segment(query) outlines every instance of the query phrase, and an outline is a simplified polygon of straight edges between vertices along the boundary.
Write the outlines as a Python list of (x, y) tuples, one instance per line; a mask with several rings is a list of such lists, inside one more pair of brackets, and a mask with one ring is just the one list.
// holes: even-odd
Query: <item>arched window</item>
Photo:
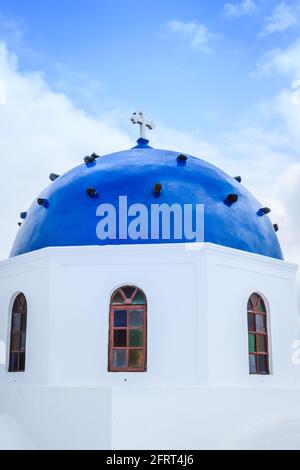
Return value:
[(132, 371), (133, 372), (145, 372), (147, 368), (147, 303), (145, 295), (142, 291), (134, 286), (125, 286), (116, 290), (111, 297), (110, 310), (109, 352), (109, 371), (116, 372)]
[(251, 295), (251, 296), (248, 302), (248, 328), (249, 350), (249, 370), (250, 374), (260, 374), (265, 375), (269, 374), (269, 358), (268, 335), (267, 314), (267, 310), (263, 299), (259, 294), (255, 293)]
[(25, 363), (26, 341), (26, 334), (27, 312), (27, 302), (25, 296), (21, 292), (16, 298), (13, 304), (12, 312), (11, 329), (10, 345), (9, 368), (9, 372), (20, 372), (25, 371)]

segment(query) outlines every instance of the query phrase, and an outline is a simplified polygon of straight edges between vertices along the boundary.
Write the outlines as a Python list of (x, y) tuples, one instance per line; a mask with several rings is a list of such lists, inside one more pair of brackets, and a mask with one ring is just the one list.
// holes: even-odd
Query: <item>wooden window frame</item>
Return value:
[[(249, 342), (249, 335), (253, 335), (255, 340), (255, 351), (251, 352), (248, 344), (248, 355), (250, 361), (250, 356), (255, 356), (256, 372), (251, 372), (249, 362), (249, 375), (270, 375), (270, 357), (269, 344), (268, 321), (268, 313), (265, 300), (261, 295), (255, 292), (250, 297), (248, 301), (247, 311), (248, 337)], [(256, 317), (259, 315), (264, 317), (265, 331), (256, 331)], [(262, 336), (265, 338), (266, 349), (265, 353), (258, 350), (257, 341), (257, 337)], [(262, 372), (259, 368), (259, 356), (263, 356), (267, 358), (267, 370)], [(249, 328), (249, 322), (248, 318), (249, 314), (254, 315), (254, 323), (255, 329), (254, 331)], [(264, 307), (264, 311), (261, 311), (256, 308), (260, 303), (262, 303)], [(255, 295), (258, 299), (255, 305), (253, 307), (252, 297)], [(248, 308), (251, 303), (252, 308)]]
[[(23, 293), (19, 293), (15, 298), (11, 310), (11, 321), (10, 340), (9, 357), (9, 361), (8, 372), (16, 373), (25, 372), (26, 364), (26, 350), (27, 328), (27, 317), (28, 309), (27, 298)], [(14, 315), (18, 313), (21, 315), (21, 321), (19, 333), (20, 333), (19, 347), (16, 349), (12, 349), (13, 337)], [(12, 355), (16, 353), (18, 358), (17, 362), (17, 366), (15, 369), (12, 365)], [(22, 337), (23, 333), (25, 337), (24, 342), (24, 352), (21, 346)], [(21, 355), (24, 355), (24, 365), (22, 366), (20, 358), (21, 358)], [(23, 305), (21, 303), (19, 299), (22, 295), (25, 301)], [(16, 304), (18, 303), (19, 312), (16, 312)]]
[[(126, 285), (119, 288), (113, 293), (111, 297), (109, 319), (109, 333), (108, 362), (108, 372), (147, 372), (147, 301), (144, 292), (140, 289), (130, 285)], [(141, 367), (129, 367), (129, 350), (142, 350), (143, 356), (143, 363)], [(133, 347), (129, 345), (129, 335), (131, 330), (139, 330), (143, 331), (143, 345), (141, 346)], [(142, 323), (142, 327), (130, 327), (129, 317), (130, 312), (136, 310), (143, 310)], [(115, 367), (113, 362), (114, 350), (126, 350), (126, 367)], [(120, 310), (126, 310), (126, 314), (127, 318), (126, 327), (123, 326), (119, 327), (115, 327), (114, 322), (114, 312)], [(114, 332), (117, 330), (126, 330), (126, 346), (114, 346)], [(132, 303), (135, 297), (138, 292), (142, 293), (145, 298), (145, 304), (134, 304)], [(126, 287), (134, 288), (134, 291), (130, 298), (127, 299), (123, 291)], [(114, 298), (119, 293), (120, 293), (125, 303), (112, 304)]]

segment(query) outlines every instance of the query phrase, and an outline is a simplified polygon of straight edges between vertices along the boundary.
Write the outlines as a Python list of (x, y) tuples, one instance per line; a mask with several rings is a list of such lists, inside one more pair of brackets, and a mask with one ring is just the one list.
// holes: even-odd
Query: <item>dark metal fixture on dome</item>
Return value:
[(98, 194), (96, 189), (91, 187), (86, 190), (88, 196), (92, 198), (97, 196), (97, 194)]
[(154, 194), (156, 197), (160, 195), (162, 190), (162, 185), (163, 184), (157, 183), (154, 185), (153, 192), (154, 190)]
[(259, 208), (258, 215), (261, 216), (266, 215), (270, 213), (271, 211), (271, 209), (267, 207), (265, 207), (260, 209)]
[(238, 195), (236, 194), (229, 194), (226, 198), (224, 202), (226, 202), (224, 203), (230, 206), (238, 201)]
[(94, 153), (93, 152), (90, 156), (86, 156), (84, 159), (84, 161), (86, 164), (90, 163), (94, 163), (97, 158), (101, 158), (100, 157), (98, 154)]
[(275, 224), (273, 225), (275, 232), (278, 232), (279, 230), (279, 225), (277, 224)]
[(60, 177), (60, 175), (53, 173), (52, 172), (49, 176), (49, 179), (52, 181), (54, 181)]
[(95, 157), (92, 155), (90, 156), (89, 156), (84, 157), (84, 160), (85, 164), (92, 163), (96, 162), (95, 161)]
[(25, 220), (27, 216), (27, 212), (21, 212), (20, 214), (20, 218), (24, 220)]
[(45, 207), (49, 207), (47, 206), (49, 205), (47, 199), (42, 198), (38, 198), (37, 201), (38, 205)]
[(240, 183), (242, 182), (242, 177), (240, 176), (235, 176), (234, 179)]
[(179, 156), (178, 154), (177, 160), (178, 162), (185, 163), (187, 160), (187, 156), (186, 156), (182, 154), (180, 154)]

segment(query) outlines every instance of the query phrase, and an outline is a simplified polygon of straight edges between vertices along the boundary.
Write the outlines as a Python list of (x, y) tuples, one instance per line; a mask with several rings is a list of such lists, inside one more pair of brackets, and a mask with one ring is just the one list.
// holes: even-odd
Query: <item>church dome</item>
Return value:
[[(164, 239), (141, 239), (121, 238), (101, 240), (97, 235), (96, 227), (99, 220), (97, 209), (100, 203), (118, 206), (119, 196), (127, 196), (128, 205), (139, 203), (150, 209), (151, 204), (194, 204), (204, 205), (204, 241), (219, 245), (283, 260), (282, 252), (273, 226), (267, 212), (252, 194), (247, 191), (240, 182), (209, 163), (189, 155), (181, 155), (173, 151), (160, 150), (151, 148), (146, 139), (140, 138), (137, 146), (131, 149), (99, 157), (95, 156), (88, 158), (86, 162), (55, 179), (40, 195), (33, 203), (27, 213), (20, 214), (23, 219), (10, 255), (15, 256), (48, 247), (73, 246), (166, 243)], [(184, 234), (180, 240), (171, 237), (167, 243), (189, 242)]]

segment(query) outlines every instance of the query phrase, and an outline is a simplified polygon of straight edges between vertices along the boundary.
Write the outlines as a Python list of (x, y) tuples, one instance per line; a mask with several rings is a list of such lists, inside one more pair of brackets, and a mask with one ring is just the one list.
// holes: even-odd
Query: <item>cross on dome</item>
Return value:
[(135, 112), (132, 114), (131, 121), (134, 124), (139, 124), (140, 128), (140, 138), (145, 139), (146, 139), (146, 128), (150, 130), (154, 129), (156, 124), (152, 121), (147, 121), (143, 112), (139, 111), (140, 112)]

